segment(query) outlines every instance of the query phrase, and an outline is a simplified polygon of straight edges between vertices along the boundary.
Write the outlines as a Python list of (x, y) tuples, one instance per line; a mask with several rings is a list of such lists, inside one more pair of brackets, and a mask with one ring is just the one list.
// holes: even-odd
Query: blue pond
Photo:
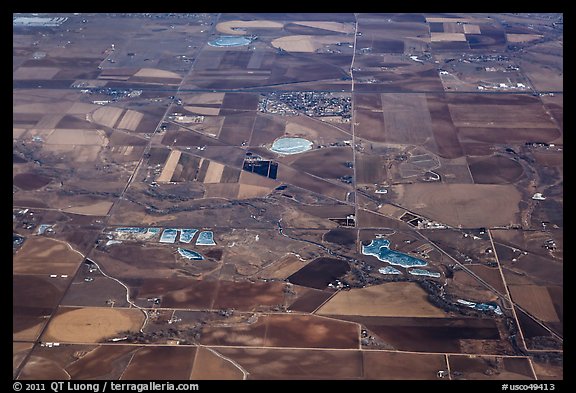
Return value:
[(438, 278), (442, 275), (439, 274), (441, 273), (433, 272), (423, 269), (413, 269), (408, 272), (413, 275), (427, 276), (431, 277)]
[(373, 240), (368, 246), (362, 246), (362, 253), (365, 255), (371, 255), (376, 257), (381, 261), (387, 262), (392, 265), (397, 265), (405, 268), (410, 267), (415, 267), (426, 266), (427, 262), (400, 252), (389, 249), (390, 242), (386, 239), (378, 238)]
[(203, 231), (201, 232), (200, 232), (196, 241), (196, 245), (214, 245), (216, 244), (213, 239), (213, 232), (211, 231)]
[(458, 299), (457, 302), (471, 308), (473, 308), (480, 311), (492, 311), (498, 315), (502, 315), (503, 314), (498, 304), (492, 302), (482, 303), (478, 303), (467, 301), (462, 299)]
[(215, 47), (231, 47), (248, 45), (251, 41), (250, 39), (242, 36), (220, 36), (220, 37), (208, 43), (208, 45)]
[(178, 248), (178, 251), (180, 255), (188, 259), (193, 260), (204, 260), (204, 257), (196, 251), (184, 249), (182, 248)]
[(379, 272), (382, 274), (389, 274), (398, 275), (403, 273), (399, 270), (391, 266), (386, 266), (386, 267), (378, 269), (378, 273)]
[(176, 239), (177, 233), (178, 235), (178, 230), (173, 228), (168, 228), (163, 231), (160, 240), (161, 243), (174, 243)]
[(190, 243), (193, 237), (198, 230), (196, 229), (181, 229), (179, 241), (185, 243)]
[(144, 228), (134, 227), (125, 227), (123, 228), (117, 228), (116, 230), (117, 232), (126, 233), (131, 233), (135, 234), (140, 233), (146, 233), (148, 229)]

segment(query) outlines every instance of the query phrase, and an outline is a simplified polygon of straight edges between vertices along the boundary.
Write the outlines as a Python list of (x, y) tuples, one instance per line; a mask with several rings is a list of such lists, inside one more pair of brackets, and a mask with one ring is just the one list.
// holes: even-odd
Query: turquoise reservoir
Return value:
[(188, 259), (193, 260), (204, 260), (204, 257), (196, 251), (184, 249), (182, 248), (178, 248), (178, 251), (180, 255)]
[(387, 262), (392, 265), (397, 265), (405, 268), (410, 267), (417, 267), (426, 266), (428, 262), (403, 253), (392, 250), (389, 248), (390, 242), (386, 239), (382, 238), (372, 239), (372, 242), (367, 246), (362, 245), (362, 253), (365, 255), (369, 255), (376, 256), (380, 261)]
[(278, 139), (272, 144), (271, 151), (282, 154), (295, 154), (303, 152), (312, 149), (312, 142), (303, 138), (287, 137)]
[(215, 47), (231, 47), (248, 45), (252, 41), (246, 37), (240, 36), (221, 36), (213, 41), (208, 42), (208, 45)]

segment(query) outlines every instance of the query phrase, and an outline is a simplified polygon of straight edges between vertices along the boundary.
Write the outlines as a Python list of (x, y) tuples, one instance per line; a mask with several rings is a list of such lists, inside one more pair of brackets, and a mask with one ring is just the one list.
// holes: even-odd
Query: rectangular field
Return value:
[(143, 117), (143, 113), (132, 110), (126, 110), (126, 111), (116, 127), (120, 129), (127, 129), (133, 131), (135, 131)]
[(548, 290), (545, 286), (527, 285), (509, 285), (509, 289), (513, 300), (519, 305), (538, 318), (543, 321), (550, 322), (560, 322)]
[[(161, 347), (148, 347), (140, 348), (132, 358), (125, 371), (121, 379), (132, 380), (147, 380), (151, 379), (162, 380), (183, 380), (188, 379), (192, 371), (192, 367), (196, 353), (196, 348), (192, 347), (165, 346)], [(161, 362), (157, 361), (162, 358)]]
[(67, 145), (106, 145), (106, 139), (104, 133), (98, 130), (74, 129), (54, 129), (46, 138), (46, 144)]
[(402, 316), (425, 317), (448, 317), (448, 315), (441, 309), (434, 306), (428, 301), (426, 292), (414, 283), (394, 282), (363, 288), (354, 288), (349, 291), (339, 292), (326, 303), (318, 310), (318, 314), (325, 315), (353, 315), (376, 316)]
[(181, 151), (177, 150), (172, 150), (165, 163), (161, 173), (155, 181), (162, 182), (168, 182), (170, 181), (175, 170), (181, 155)]
[(224, 165), (214, 161), (210, 161), (210, 163), (207, 169), (207, 171), (203, 181), (205, 183), (220, 183), (221, 178), (225, 167)]
[(22, 247), (13, 259), (13, 273), (30, 274), (72, 274), (84, 257), (76, 252), (72, 251), (66, 243), (43, 237), (34, 237), (26, 240)]

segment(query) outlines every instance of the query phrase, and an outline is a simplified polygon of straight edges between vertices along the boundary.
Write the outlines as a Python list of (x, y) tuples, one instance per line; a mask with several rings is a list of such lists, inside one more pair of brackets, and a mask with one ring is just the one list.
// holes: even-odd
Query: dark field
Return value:
[[(543, 13), (121, 13), (13, 14), (13, 262), (13, 378), (33, 380), (239, 380), (249, 379), (392, 380), (563, 379), (563, 264), (563, 14)], [(441, 278), (410, 274), (411, 268), (398, 267), (399, 275), (378, 271), (394, 264), (362, 253), (362, 248), (375, 238), (389, 239), (391, 249), (426, 260), (428, 270), (441, 273)], [(191, 242), (160, 243), (159, 236), (117, 235), (117, 227), (194, 229), (213, 232), (215, 245), (196, 245), (197, 233)], [(312, 142), (312, 150), (291, 154), (273, 153), (271, 146), (280, 137), (300, 137)], [(58, 27), (19, 26), (18, 17), (66, 17)], [(464, 307), (457, 299), (499, 304), (504, 315)], [(180, 247), (203, 254), (203, 260), (190, 260), (178, 252)], [(242, 45), (217, 45), (228, 36), (247, 39)]]
[(33, 190), (38, 189), (50, 183), (51, 179), (50, 177), (39, 174), (29, 173), (22, 173), (14, 176), (13, 180), (13, 184), (18, 187), (24, 190)]
[(318, 289), (325, 289), (327, 285), (344, 275), (350, 268), (347, 262), (342, 260), (331, 258), (319, 258), (314, 260), (298, 271), (287, 278), (292, 283)]
[(360, 323), (388, 345), (397, 350), (408, 351), (436, 352), (440, 353), (447, 352), (462, 352), (460, 340), (490, 340), (497, 341), (501, 339), (498, 329), (494, 321), (487, 319), (441, 318), (414, 318), (396, 317), (338, 316), (342, 318)]
[(351, 229), (341, 228), (336, 228), (338, 229), (333, 229), (324, 234), (323, 239), (324, 240), (331, 243), (343, 245), (351, 245), (355, 244), (356, 240), (356, 235), (355, 231)]
[(517, 182), (523, 173), (523, 168), (517, 161), (501, 156), (493, 156), (493, 157), (477, 159), (470, 158), (468, 159), (470, 171), (475, 183), (480, 184), (505, 184)]
[(480, 357), (472, 356), (449, 355), (449, 361), (452, 374), (456, 374), (456, 379), (489, 379), (518, 380), (535, 379), (528, 359), (524, 357), (512, 358), (503, 358), (491, 356)]
[(329, 292), (310, 289), (309, 291), (298, 297), (296, 301), (289, 306), (290, 310), (298, 312), (311, 313), (319, 307), (333, 295)]

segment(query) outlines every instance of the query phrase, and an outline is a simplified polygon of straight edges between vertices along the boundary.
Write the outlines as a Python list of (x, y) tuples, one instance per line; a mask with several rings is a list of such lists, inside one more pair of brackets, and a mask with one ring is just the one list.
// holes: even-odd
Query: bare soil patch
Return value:
[(517, 189), (511, 185), (458, 184), (436, 184), (415, 184), (392, 186), (395, 196), (395, 200), (398, 204), (432, 219), (456, 227), (460, 225), (471, 228), (499, 226), (504, 226), (518, 222), (519, 203), (521, 196)]
[(261, 380), (261, 379), (274, 380), (301, 379), (299, 380), (320, 379), (328, 380), (339, 379), (359, 379), (362, 375), (362, 355), (360, 351), (347, 351), (284, 349), (232, 348), (218, 348), (218, 352), (240, 364), (249, 374), (248, 379)]
[(161, 380), (184, 380), (189, 378), (192, 370), (192, 365), (196, 352), (196, 348), (192, 347), (165, 346), (163, 347), (145, 347), (138, 350), (127, 367), (121, 379), (130, 380), (148, 380), (152, 379)]
[(33, 237), (26, 240), (24, 244), (13, 259), (13, 273), (32, 274), (72, 274), (83, 257), (79, 254), (73, 251), (65, 244), (48, 238), (38, 237)]
[(553, 322), (559, 322), (559, 318), (555, 310), (555, 308), (549, 293), (545, 286), (527, 285), (509, 285), (509, 289), (513, 300), (520, 306), (542, 321)]
[(136, 346), (117, 345), (113, 346), (99, 346), (89, 351), (77, 360), (73, 362), (65, 368), (72, 378), (80, 380), (97, 379), (118, 380), (126, 368), (135, 351), (140, 348)]
[[(242, 380), (244, 375), (242, 371), (230, 361), (217, 355), (207, 348), (199, 347), (194, 361), (194, 365), (189, 379), (198, 380)], [(218, 351), (218, 348), (213, 351)]]
[(371, 351), (362, 351), (364, 362), (364, 377), (367, 379), (376, 379), (391, 380), (395, 379), (404, 380), (436, 380), (438, 370), (446, 370), (447, 368), (444, 355), (438, 354), (424, 354), (402, 353)]
[(508, 184), (513, 183), (518, 180), (524, 172), (522, 165), (518, 163), (518, 162), (500, 155), (477, 158), (468, 157), (470, 171), (475, 183), (480, 184)]
[(17, 174), (13, 179), (13, 184), (18, 187), (24, 190), (33, 190), (41, 188), (50, 183), (53, 178), (40, 174), (28, 172), (29, 173), (25, 173)]
[(234, 35), (240, 35), (248, 33), (244, 28), (254, 28), (258, 29), (269, 28), (280, 29), (285, 25), (279, 22), (267, 20), (255, 20), (249, 21), (235, 20), (230, 21), (221, 22), (216, 25), (217, 30), (222, 33)]
[(424, 317), (447, 317), (447, 314), (442, 310), (434, 306), (428, 301), (426, 292), (415, 283), (405, 282), (393, 282), (364, 288), (354, 288), (349, 291), (339, 292), (317, 311), (323, 315), (354, 315), (377, 316), (401, 316)]
[(92, 342), (96, 343), (108, 338), (112, 338), (126, 331), (138, 331), (144, 320), (144, 316), (142, 312), (136, 309), (104, 308), (90, 307), (92, 308), (60, 308), (50, 322), (42, 338), (44, 341), (61, 342)]

